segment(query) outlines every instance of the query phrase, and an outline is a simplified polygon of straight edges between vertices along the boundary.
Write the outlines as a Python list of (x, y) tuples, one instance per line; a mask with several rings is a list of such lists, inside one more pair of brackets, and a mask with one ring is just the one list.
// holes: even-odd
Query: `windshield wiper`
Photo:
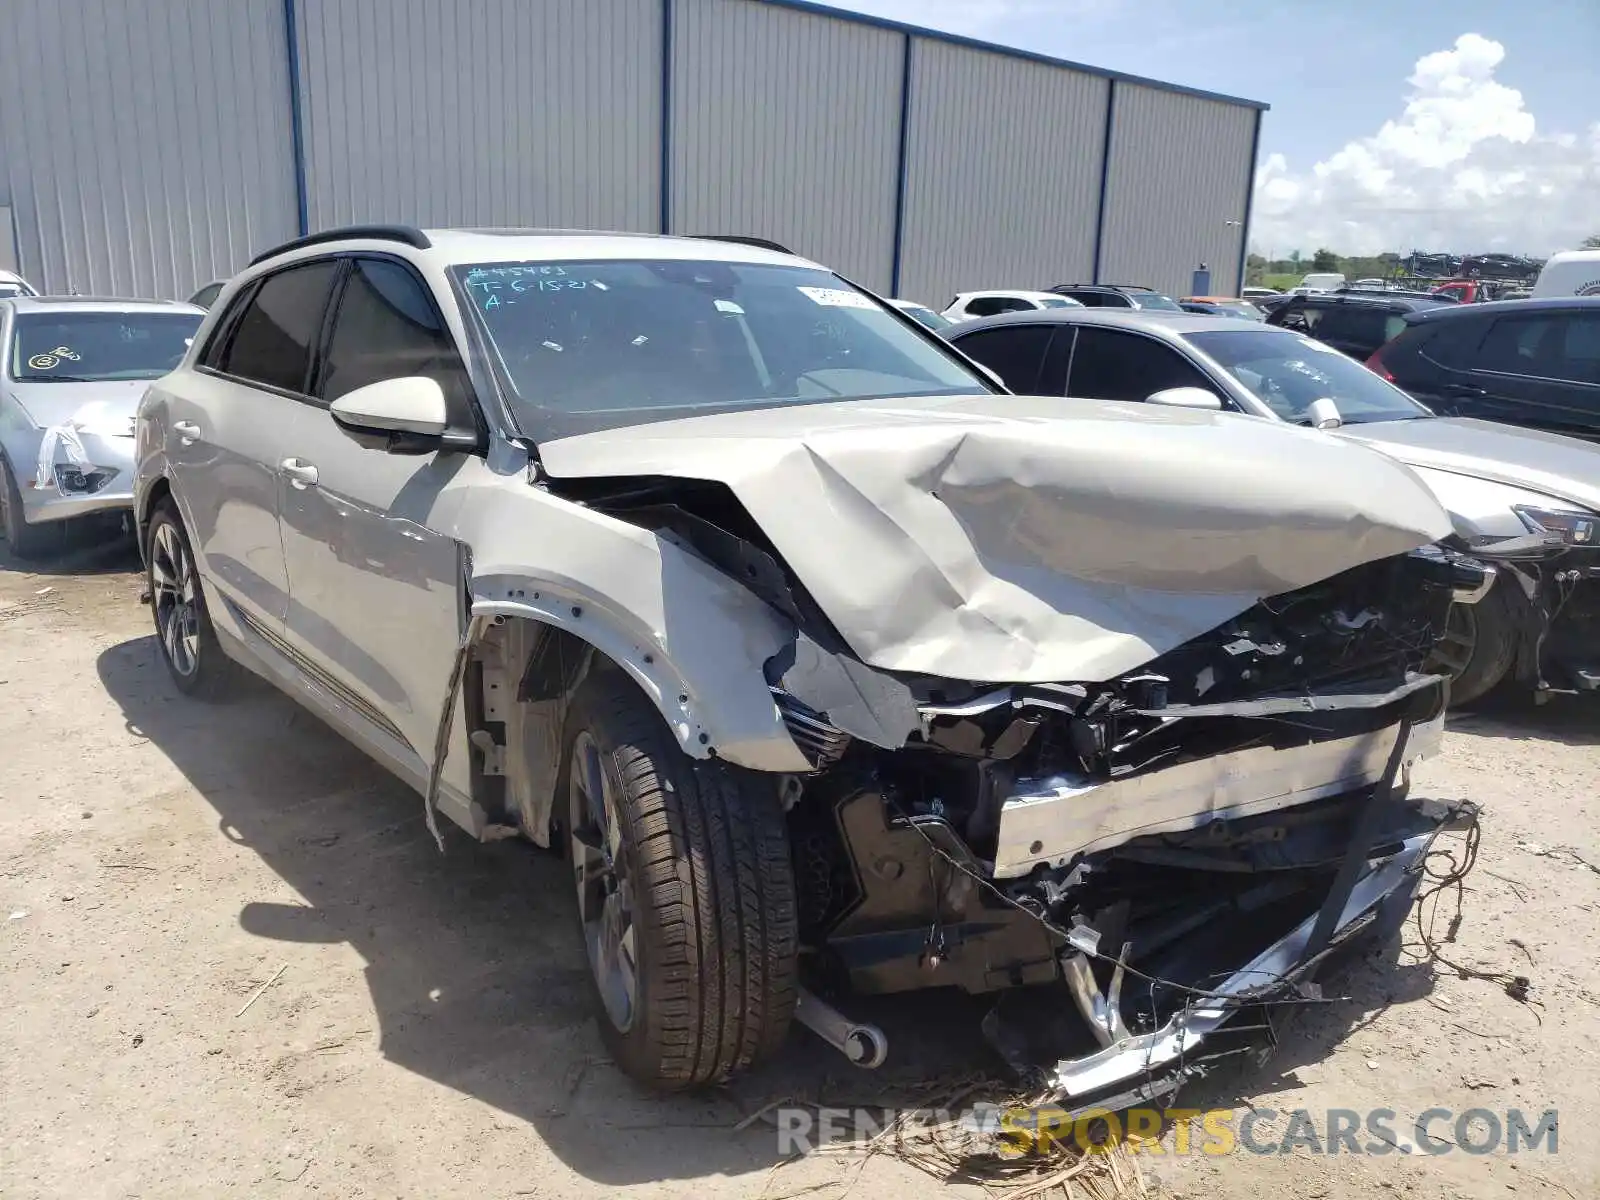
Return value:
[(69, 375), (53, 374), (49, 375), (23, 375), (16, 378), (21, 382), (91, 382), (95, 381), (85, 377)]

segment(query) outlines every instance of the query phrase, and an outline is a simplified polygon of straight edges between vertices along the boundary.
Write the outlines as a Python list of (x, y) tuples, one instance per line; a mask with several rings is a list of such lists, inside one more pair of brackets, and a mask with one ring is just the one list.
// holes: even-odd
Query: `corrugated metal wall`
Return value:
[(424, 225), (589, 227), (652, 230), (658, 225), (661, 40), (661, 0), (298, 0), (302, 115), (310, 228), (366, 221), (399, 221)]
[(1041, 287), (1091, 278), (1109, 81), (1100, 77), (917, 37), (913, 40), (901, 295), (943, 307), (956, 292), (991, 287)]
[(892, 270), (903, 37), (887, 30), (740, 0), (675, 0), (671, 41), (671, 224), (674, 232), (736, 233), (772, 238), (875, 289), (888, 289)]
[(1202, 261), (1210, 267), (1212, 294), (1236, 295), (1253, 161), (1256, 109), (1120, 82), (1116, 88), (1100, 276), (1103, 280), (1147, 285), (1176, 295), (1188, 295), (1193, 271)]
[(237, 270), (255, 251), (295, 234), (295, 217), (283, 0), (5, 0), (0, 15), (0, 200), (13, 208), (22, 273), (44, 291), (185, 297), (199, 284)]

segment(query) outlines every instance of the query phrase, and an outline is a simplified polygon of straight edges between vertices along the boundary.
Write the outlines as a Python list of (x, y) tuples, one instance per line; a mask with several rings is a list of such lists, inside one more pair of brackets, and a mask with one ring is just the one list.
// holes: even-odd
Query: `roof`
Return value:
[(957, 296), (957, 300), (968, 300), (976, 298), (997, 297), (1014, 297), (1038, 300), (1060, 301), (1065, 298), (1058, 294), (1037, 289), (1015, 288), (998, 288), (996, 289), (982, 289), (960, 292)]
[(1191, 333), (1218, 331), (1262, 330), (1263, 326), (1260, 322), (1245, 322), (1236, 317), (1215, 317), (1204, 314), (1128, 309), (1080, 308), (1054, 308), (1002, 314), (966, 321), (940, 332), (950, 337), (964, 336), (970, 332), (996, 327), (1048, 323), (1103, 326), (1134, 329), (1167, 337), (1180, 336)]
[(1414, 311), (1439, 307), (1460, 308), (1460, 304), (1453, 299), (1433, 296), (1354, 291), (1340, 291), (1329, 293), (1315, 293), (1293, 297), (1293, 302), (1306, 306), (1343, 307), (1348, 306), (1396, 306)]
[(1119, 82), (1143, 86), (1167, 92), (1242, 106), (1264, 111), (1271, 107), (1267, 103), (1167, 82), (1099, 67), (889, 19), (842, 10), (808, 0), (765, 0), (769, 5), (824, 16), (856, 24), (885, 29), (912, 36), (996, 54), (1009, 58), (1063, 68)]
[(1516, 299), (1470, 304), (1449, 303), (1435, 307), (1430, 307), (1408, 316), (1408, 323), (1425, 318), (1430, 321), (1463, 314), (1516, 314), (1548, 311), (1577, 310), (1595, 311), (1600, 308), (1600, 296), (1565, 296), (1537, 298)]
[(17, 313), (53, 312), (57, 313), (90, 311), (94, 312), (155, 311), (186, 313), (203, 315), (204, 310), (184, 302), (152, 299), (74, 296), (41, 296), (37, 297), (8, 297), (4, 302), (11, 305)]

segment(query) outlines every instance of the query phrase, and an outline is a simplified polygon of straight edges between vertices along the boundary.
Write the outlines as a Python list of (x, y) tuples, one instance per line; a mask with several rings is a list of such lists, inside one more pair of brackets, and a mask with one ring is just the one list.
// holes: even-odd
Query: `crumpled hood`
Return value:
[(540, 444), (541, 461), (552, 478), (654, 475), (724, 482), (737, 496), (857, 655), (875, 667), (971, 681), (1030, 682), (1107, 679), (1126, 672), (1218, 625), (1267, 596), (1303, 587), (1359, 564), (1413, 549), (1451, 533), (1451, 521), (1419, 479), (1403, 466), (1344, 438), (1229, 414), (1104, 402), (986, 395), (856, 402), (717, 414), (586, 434)]
[(1370, 423), (1343, 427), (1340, 433), (1361, 440), (1411, 466), (1424, 467), (1546, 493), (1594, 511), (1600, 511), (1600, 445), (1554, 433), (1469, 418), (1426, 418), (1414, 420)]
[(92, 424), (96, 433), (133, 436), (136, 411), (143, 394), (150, 384), (148, 380), (67, 383), (12, 382), (4, 385), (36, 426), (42, 429), (55, 425), (64, 425), (78, 417)]

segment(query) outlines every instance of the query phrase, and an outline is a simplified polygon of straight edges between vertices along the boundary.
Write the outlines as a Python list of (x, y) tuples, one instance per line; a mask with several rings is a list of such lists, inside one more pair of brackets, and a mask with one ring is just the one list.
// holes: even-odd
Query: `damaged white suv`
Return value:
[(262, 255), (219, 296), (182, 367), (150, 388), (139, 415), (136, 508), (162, 654), (180, 689), (213, 694), (241, 664), (285, 689), (417, 789), (426, 805), (482, 839), (514, 831), (569, 854), (603, 1032), (620, 1067), (664, 1088), (720, 1080), (775, 1048), (796, 1016), (864, 1066), (882, 1061), (886, 1039), (820, 997), (951, 985), (998, 998), (990, 1039), (1018, 1067), (1040, 1070), (1073, 1105), (1170, 1089), (1200, 1065), (1235, 1012), (1289, 995), (1332, 949), (1404, 911), (1428, 839), (1464, 814), (1407, 800), (1403, 769), (1438, 737), (1443, 682), (1420, 672), (1452, 602), (1483, 592), (1487, 569), (1435, 544), (1452, 524), (1406, 467), (1346, 439), (1210, 412), (1010, 396), (917, 323), (820, 266), (748, 240), (363, 226), (305, 238)]

